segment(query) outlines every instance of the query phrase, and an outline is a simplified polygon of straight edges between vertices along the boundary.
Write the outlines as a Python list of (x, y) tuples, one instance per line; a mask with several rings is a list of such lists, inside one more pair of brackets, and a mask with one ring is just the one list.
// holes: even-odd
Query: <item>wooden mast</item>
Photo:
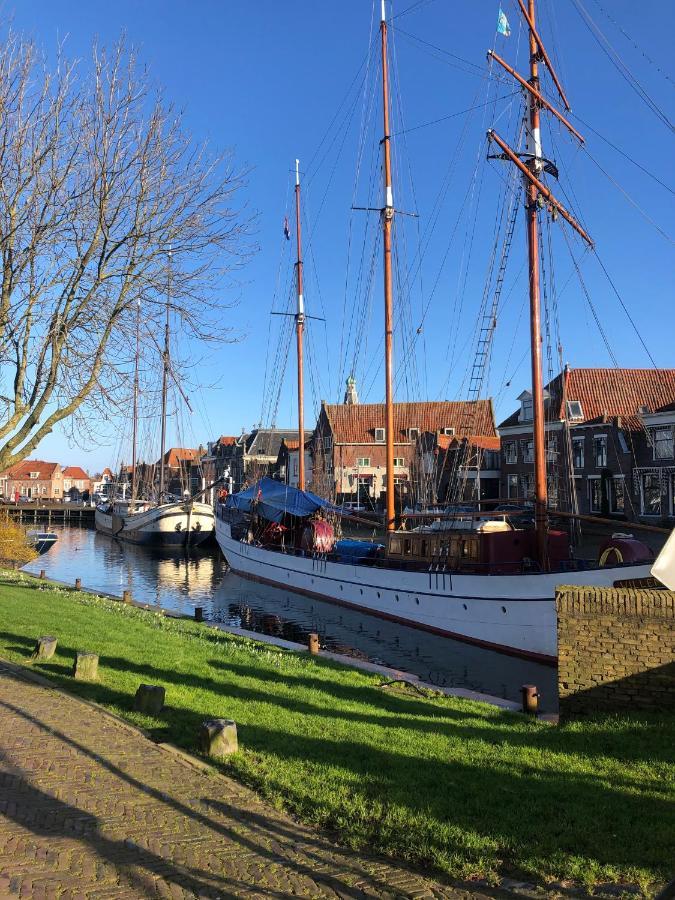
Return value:
[[(538, 207), (539, 191), (531, 179), (525, 181), (529, 275), (531, 361), (532, 381), (533, 426), (535, 493), (535, 522), (539, 563), (544, 570), (548, 568), (547, 535), (547, 485), (542, 360)], [(539, 104), (534, 94), (528, 94), (529, 126), (527, 133), (528, 168), (537, 178), (543, 169)], [(529, 35), (530, 55), (530, 85), (539, 93), (538, 57), (539, 49), (535, 34), (535, 0), (528, 0), (531, 26)]]
[(158, 505), (161, 504), (165, 489), (165, 468), (166, 418), (169, 366), (170, 314), (171, 267), (172, 250), (168, 250), (168, 255), (165, 330), (164, 348), (162, 356), (163, 362), (161, 411), (160, 469)]
[(297, 366), (298, 411), (298, 434), (299, 438), (298, 459), (298, 486), (301, 491), (305, 489), (304, 421), (304, 380), (303, 357), (303, 341), (304, 323), (303, 270), (301, 228), (300, 192), (299, 161), (296, 159), (296, 175), (295, 190), (296, 212), (296, 234), (297, 256), (296, 268), (297, 306), (296, 316)]
[(383, 114), (383, 167), (385, 200), (381, 215), (383, 234), (384, 262), (385, 336), (385, 430), (386, 465), (385, 481), (386, 493), (386, 529), (389, 533), (395, 529), (394, 460), (393, 368), (393, 299), (392, 276), (392, 229), (394, 214), (391, 168), (389, 116), (389, 94), (387, 48), (387, 27), (385, 9), (385, 0), (381, 0), (381, 38), (382, 60)]
[(132, 483), (131, 494), (132, 508), (134, 507), (137, 494), (138, 485), (137, 476), (137, 449), (138, 415), (139, 377), (139, 358), (141, 302), (139, 298), (137, 302), (136, 319), (136, 341), (134, 367), (133, 396), (132, 469)]

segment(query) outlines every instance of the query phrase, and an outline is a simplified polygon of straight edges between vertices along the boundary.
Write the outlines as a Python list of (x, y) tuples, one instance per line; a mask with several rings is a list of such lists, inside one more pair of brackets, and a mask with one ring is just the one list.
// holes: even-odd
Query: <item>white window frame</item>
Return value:
[(624, 432), (621, 430), (619, 430), (617, 436), (620, 449), (624, 453), (629, 453), (630, 451)]
[[(624, 475), (612, 475), (612, 487), (610, 493), (609, 501), (610, 511), (616, 514), (624, 514), (626, 509), (626, 483)], [(623, 491), (623, 508), (619, 509), (616, 502), (616, 484), (621, 483)]]
[(558, 443), (557, 436), (554, 435), (547, 438), (545, 443), (546, 449), (546, 460), (549, 462), (556, 462), (558, 455)]
[[(608, 459), (608, 443), (606, 434), (596, 435), (593, 438), (593, 462), (596, 469), (606, 468)], [(603, 462), (598, 465), (598, 458), (597, 447), (602, 445), (603, 451)]]
[[(504, 460), (507, 465), (515, 465), (518, 461), (518, 442), (514, 440), (515, 441), (505, 441), (503, 445), (504, 455)], [(512, 448), (513, 454), (509, 453)]]
[(328, 436), (324, 436), (323, 441), (323, 447), (325, 451), (329, 451), (332, 450), (332, 437), (333, 436), (329, 435)]
[[(507, 474), (507, 497), (510, 499), (519, 497), (519, 476), (516, 474)], [(513, 490), (511, 489), (513, 484)]]
[(534, 463), (534, 440), (532, 439), (521, 441), (521, 452), (523, 460), (523, 463), (528, 464)]
[[(661, 425), (659, 426), (650, 427), (649, 432), (649, 436), (652, 447), (654, 460), (673, 459), (673, 428), (669, 425)], [(659, 438), (656, 436), (659, 431), (662, 435), (660, 442), (664, 444), (664, 434), (666, 443), (665, 454), (663, 451), (659, 452)]]
[(397, 468), (404, 468), (406, 464), (405, 462), (405, 458), (401, 457), (395, 457), (394, 460), (394, 467)]
[(366, 467), (370, 467), (371, 463), (371, 457), (357, 457), (356, 464), (357, 468)]
[[(589, 511), (593, 513), (598, 513), (602, 511), (601, 477), (599, 476), (588, 476), (588, 485), (587, 489), (588, 493), (588, 501)], [(597, 485), (600, 490), (599, 499), (598, 507), (594, 506), (594, 486)]]
[(583, 420), (584, 415), (581, 402), (577, 400), (566, 400), (567, 415), (568, 419), (573, 421), (576, 420)]
[[(572, 453), (573, 469), (583, 469), (585, 466), (585, 436), (579, 436), (575, 437), (572, 437)], [(581, 460), (580, 465), (577, 465), (575, 459), (575, 447), (581, 447)]]
[(522, 422), (529, 422), (533, 421), (533, 399), (531, 396), (528, 398), (524, 398), (521, 402), (521, 411), (519, 420)]
[[(662, 495), (660, 485), (660, 479), (656, 472), (643, 472), (640, 478), (640, 507), (642, 516), (654, 518), (660, 518), (662, 515)], [(658, 512), (647, 512), (645, 505), (645, 478), (652, 477), (659, 479), (659, 505)]]
[(447, 436), (454, 436), (455, 434), (455, 429), (451, 427), (444, 427), (443, 430), (443, 434)]
[(408, 429), (408, 438), (411, 442), (419, 439), (420, 435), (420, 431), (419, 427), (412, 427)]
[(374, 437), (376, 443), (384, 443), (386, 439), (386, 431), (384, 427), (379, 427), (374, 429)]

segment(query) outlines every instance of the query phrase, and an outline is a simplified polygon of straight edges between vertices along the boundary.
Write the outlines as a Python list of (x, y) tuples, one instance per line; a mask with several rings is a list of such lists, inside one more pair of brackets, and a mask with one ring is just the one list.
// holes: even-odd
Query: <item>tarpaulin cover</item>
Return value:
[(279, 523), (285, 514), (302, 518), (306, 517), (321, 509), (337, 510), (332, 504), (312, 493), (303, 491), (270, 478), (265, 477), (253, 485), (238, 493), (230, 495), (225, 503), (226, 507), (250, 513), (253, 507), (261, 517)]

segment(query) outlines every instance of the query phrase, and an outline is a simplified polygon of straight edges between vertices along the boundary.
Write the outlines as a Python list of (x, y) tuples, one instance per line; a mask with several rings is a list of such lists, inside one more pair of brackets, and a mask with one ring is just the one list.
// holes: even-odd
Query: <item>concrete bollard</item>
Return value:
[(30, 658), (33, 661), (40, 661), (47, 660), (53, 657), (57, 646), (57, 638), (52, 636), (41, 636), (37, 641), (33, 652)]
[(132, 595), (130, 590), (124, 590), (123, 593), (122, 598), (122, 602), (126, 604), (131, 604), (132, 602)]
[(41, 569), (39, 574), (39, 578), (44, 580), (46, 576), (46, 571), (43, 569)]
[(311, 654), (318, 654), (320, 649), (319, 639), (319, 635), (316, 633), (310, 633), (308, 636), (308, 649)]
[(137, 690), (134, 701), (134, 709), (141, 712), (154, 716), (158, 715), (163, 710), (165, 699), (165, 687), (145, 684), (140, 684)]
[(237, 727), (235, 721), (224, 719), (206, 720), (202, 723), (199, 734), (199, 741), (202, 752), (208, 756), (217, 757), (223, 757), (238, 751)]
[(77, 680), (89, 681), (96, 680), (98, 676), (98, 663), (99, 659), (98, 655), (87, 651), (78, 651), (73, 666), (72, 676)]
[(194, 614), (194, 618), (196, 622), (202, 622), (203, 620), (203, 608), (201, 607), (195, 607)]
[(538, 710), (538, 702), (539, 694), (535, 685), (524, 685), (521, 687), (522, 701), (522, 709), (524, 713), (536, 715)]
[(81, 590), (81, 578), (76, 578), (75, 581), (75, 590)]

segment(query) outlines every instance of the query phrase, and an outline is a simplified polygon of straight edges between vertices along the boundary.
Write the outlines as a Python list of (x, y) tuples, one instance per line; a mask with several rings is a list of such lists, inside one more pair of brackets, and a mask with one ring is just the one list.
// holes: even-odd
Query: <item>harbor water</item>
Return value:
[(308, 633), (317, 632), (324, 648), (399, 669), (439, 686), (464, 688), (518, 701), (522, 684), (535, 684), (539, 689), (541, 710), (552, 713), (557, 710), (556, 670), (552, 667), (487, 650), (288, 591), (249, 581), (229, 572), (217, 545), (184, 555), (162, 554), (121, 542), (89, 529), (57, 528), (58, 540), (49, 552), (26, 566), (25, 570), (36, 574), (44, 568), (48, 578), (70, 584), (80, 577), (84, 588), (120, 596), (128, 589), (136, 601), (193, 616), (195, 607), (202, 607), (206, 619), (306, 644)]

